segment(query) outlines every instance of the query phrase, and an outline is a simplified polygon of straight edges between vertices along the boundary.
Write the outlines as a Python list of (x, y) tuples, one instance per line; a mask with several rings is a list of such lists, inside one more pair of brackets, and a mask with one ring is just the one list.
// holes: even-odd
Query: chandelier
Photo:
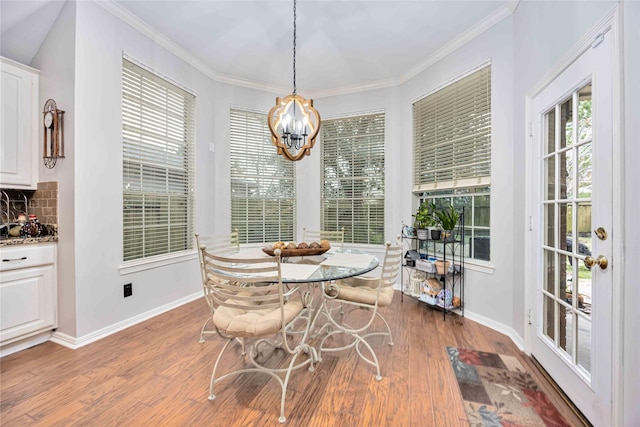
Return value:
[(273, 144), (277, 147), (277, 153), (283, 155), (293, 161), (299, 160), (310, 153), (315, 141), (320, 127), (321, 119), (318, 111), (314, 108), (312, 99), (307, 100), (297, 94), (296, 79), (296, 0), (293, 0), (293, 93), (283, 98), (277, 97), (275, 106), (268, 112), (268, 124), (271, 132)]

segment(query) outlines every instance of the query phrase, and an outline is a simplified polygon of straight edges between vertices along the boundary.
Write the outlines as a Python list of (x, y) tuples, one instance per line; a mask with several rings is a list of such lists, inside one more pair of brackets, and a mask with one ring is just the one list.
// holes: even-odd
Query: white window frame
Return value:
[(238, 107), (230, 107), (230, 142), (231, 230), (238, 230), (241, 244), (259, 243), (281, 241), (293, 241), (296, 227), (296, 186), (295, 163), (283, 156), (277, 154), (277, 149), (272, 143), (266, 113), (251, 110)]
[(194, 192), (195, 160), (194, 156), (195, 136), (195, 95), (151, 70), (123, 57), (122, 79), (123, 125), (123, 267), (156, 262), (162, 259), (184, 256), (193, 249), (193, 238), (195, 218), (194, 207)]
[[(321, 129), (321, 226), (323, 230), (335, 231), (345, 229), (344, 241), (348, 243), (361, 244), (383, 244), (385, 240), (384, 232), (385, 206), (385, 112), (372, 112), (324, 120)], [(339, 162), (343, 162), (342, 174), (338, 177)]]

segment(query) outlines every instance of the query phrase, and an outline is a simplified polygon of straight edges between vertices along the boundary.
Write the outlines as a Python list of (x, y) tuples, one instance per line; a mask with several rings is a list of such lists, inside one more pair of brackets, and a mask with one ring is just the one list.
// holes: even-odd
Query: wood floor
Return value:
[[(220, 383), (213, 403), (207, 400), (211, 368), (224, 340), (211, 336), (203, 345), (198, 342), (200, 328), (207, 317), (209, 307), (200, 299), (74, 351), (50, 342), (1, 358), (0, 426), (261, 426), (278, 425), (279, 397), (277, 382), (266, 375), (251, 374), (233, 377)], [(370, 339), (380, 359), (383, 379), (379, 382), (374, 379), (374, 368), (360, 360), (354, 350), (326, 355), (313, 373), (303, 369), (295, 372), (290, 382), (285, 411), (288, 426), (468, 426), (457, 385), (444, 347), (451, 346), (518, 356), (571, 425), (580, 426), (579, 420), (508, 337), (459, 316), (448, 316), (444, 322), (441, 314), (408, 297), (402, 303), (398, 293), (392, 305), (382, 311), (393, 329), (395, 346), (391, 347), (380, 337)]]

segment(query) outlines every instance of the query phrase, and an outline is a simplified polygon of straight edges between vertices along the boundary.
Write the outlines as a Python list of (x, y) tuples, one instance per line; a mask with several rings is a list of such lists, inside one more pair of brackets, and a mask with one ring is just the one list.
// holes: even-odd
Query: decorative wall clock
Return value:
[(43, 123), (44, 127), (43, 146), (43, 160), (46, 167), (50, 169), (55, 166), (58, 158), (64, 158), (64, 111), (58, 109), (54, 99), (50, 99), (45, 102), (43, 113)]

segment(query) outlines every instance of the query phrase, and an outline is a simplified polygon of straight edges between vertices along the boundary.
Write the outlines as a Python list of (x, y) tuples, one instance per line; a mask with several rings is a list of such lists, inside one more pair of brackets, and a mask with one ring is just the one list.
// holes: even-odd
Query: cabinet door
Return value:
[(55, 328), (57, 324), (56, 307), (55, 272), (53, 263), (36, 267), (6, 271), (2, 273), (0, 284), (0, 343), (5, 344), (30, 335)]
[(38, 116), (37, 112), (39, 79), (37, 71), (1, 57), (0, 106), (0, 186), (23, 189), (35, 189), (37, 184), (38, 123)]

